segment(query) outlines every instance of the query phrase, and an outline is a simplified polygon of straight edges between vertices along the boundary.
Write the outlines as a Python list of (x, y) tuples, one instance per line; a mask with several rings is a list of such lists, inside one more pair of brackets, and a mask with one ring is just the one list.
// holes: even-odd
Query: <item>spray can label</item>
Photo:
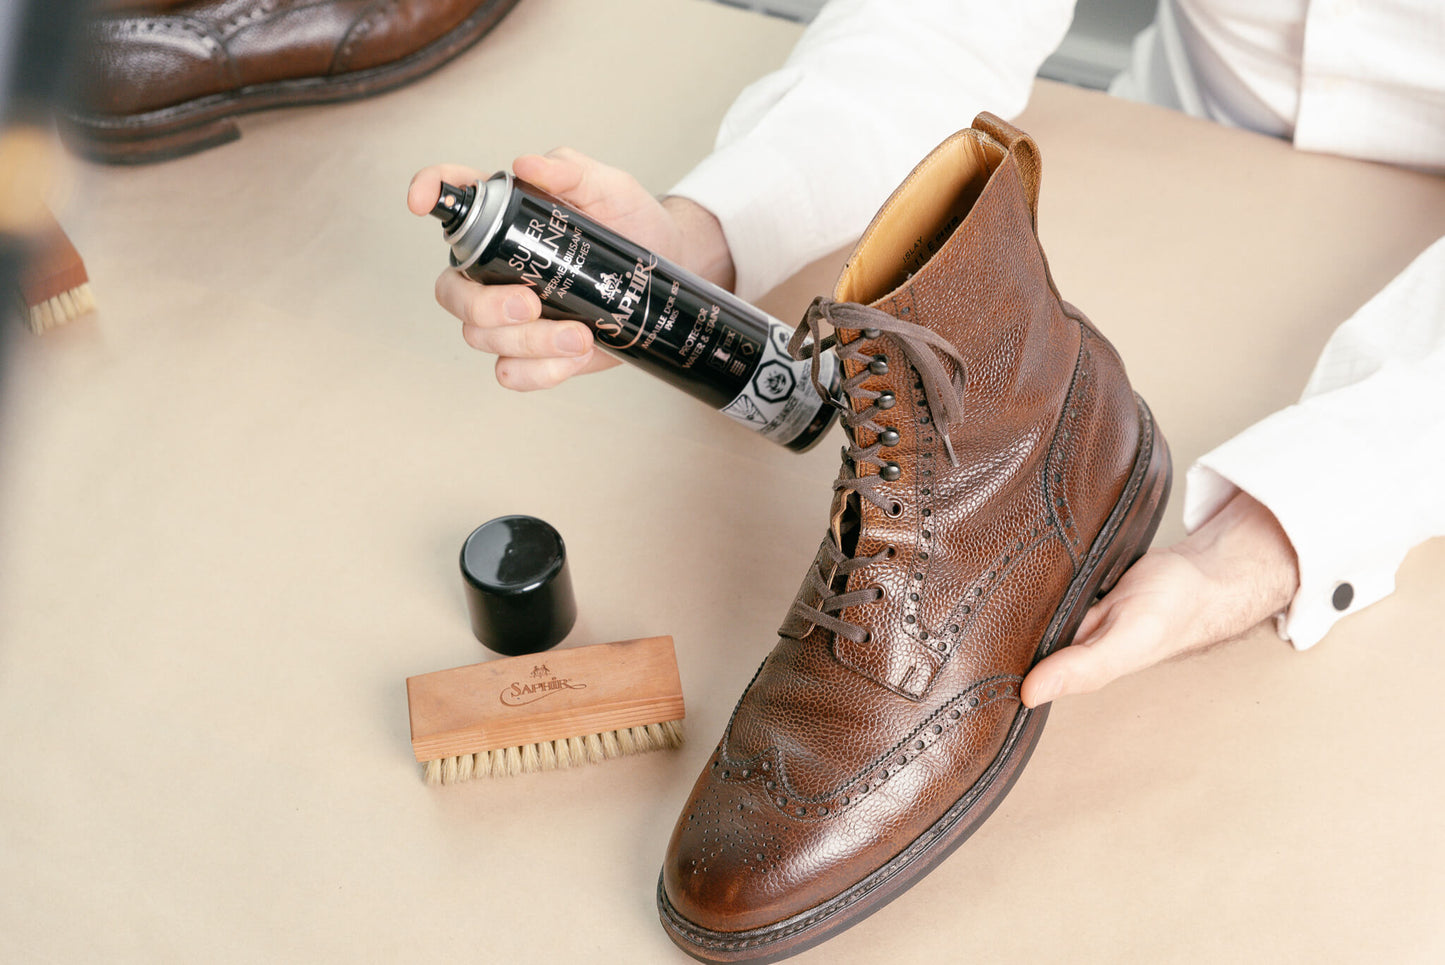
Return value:
[[(820, 406), (825, 404), (812, 383), (810, 363), (795, 361), (786, 350), (793, 330), (776, 319), (770, 319), (770, 330), (764, 342), (759, 361), (746, 384), (734, 399), (721, 409), (723, 413), (770, 439), (785, 444), (799, 435), (816, 416)], [(837, 362), (835, 354), (828, 352), (820, 357), (820, 382), (826, 386), (832, 383)]]

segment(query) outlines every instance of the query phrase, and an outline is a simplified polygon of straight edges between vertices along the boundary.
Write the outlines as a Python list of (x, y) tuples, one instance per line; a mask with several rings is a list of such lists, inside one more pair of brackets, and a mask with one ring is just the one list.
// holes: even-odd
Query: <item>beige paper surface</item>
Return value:
[[(568, 143), (632, 171), (660, 192), (709, 149), (720, 116), (743, 85), (782, 60), (800, 28), (707, 3), (524, 3), (477, 49), (413, 87), (367, 102), (247, 118), (242, 142), (158, 167), (84, 170), (81, 208), (70, 216), (103, 311), (40, 340), (11, 329), (0, 423), (0, 937), (6, 961), (683, 962), (656, 922), (652, 889), (673, 818), (742, 688), (764, 655), (824, 528), (837, 439), (796, 457), (625, 366), (542, 394), (507, 393), (430, 296), (445, 255), (436, 226), (404, 211), (410, 173), (436, 159), (495, 169), (519, 153)], [(1440, 805), (1445, 655), (1437, 625), (1445, 551), (1439, 540), (1410, 555), (1393, 598), (1345, 621), (1312, 652), (1297, 655), (1267, 632), (1057, 705), (1036, 755), (1008, 800), (973, 839), (902, 899), (799, 961), (1142, 962), (1434, 960), (1445, 954), (1445, 822)], [(1173, 445), (1178, 475), (1207, 448), (1296, 397), (1327, 334), (1445, 228), (1445, 182), (1383, 167), (1293, 152), (1287, 145), (1049, 84), (1021, 122), (1041, 143), (1045, 172), (1040, 226), (1060, 288), (1115, 341)], [(518, 511), (548, 518), (567, 539), (581, 616), (570, 646), (663, 633), (675, 636), (689, 712), (687, 748), (565, 772), (436, 790), (423, 785), (408, 744), (404, 677), (481, 659), (463, 604), (456, 554), (467, 531), (489, 517)], [(766, 305), (789, 320), (832, 281), (841, 256), (785, 285)], [(1180, 536), (1177, 497), (1160, 537)]]

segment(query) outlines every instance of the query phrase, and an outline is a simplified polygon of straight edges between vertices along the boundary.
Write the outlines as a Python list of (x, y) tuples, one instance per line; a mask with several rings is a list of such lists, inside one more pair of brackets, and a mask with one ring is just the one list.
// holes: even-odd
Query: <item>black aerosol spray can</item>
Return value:
[[(473, 279), (484, 283), (527, 284), (539, 295), (545, 318), (580, 320), (591, 328), (597, 343), (767, 437), (796, 451), (806, 450), (824, 434), (837, 410), (817, 393), (810, 378), (810, 363), (792, 360), (786, 347), (793, 329), (711, 283), (628, 240), (540, 190), (500, 172), (479, 185), (459, 188), (444, 184), (433, 214), (442, 220), (445, 240), (451, 245), (451, 264)], [(840, 374), (836, 357), (829, 351), (821, 356), (821, 382), (835, 395)]]

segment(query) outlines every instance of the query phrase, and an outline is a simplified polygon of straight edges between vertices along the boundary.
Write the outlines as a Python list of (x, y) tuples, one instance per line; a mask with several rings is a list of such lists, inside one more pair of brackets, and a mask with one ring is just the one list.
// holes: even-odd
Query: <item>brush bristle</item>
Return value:
[(681, 720), (664, 721), (660, 726), (666, 738), (666, 747), (670, 749), (680, 748), (686, 742)]
[(431, 785), (454, 784), (477, 778), (509, 776), (560, 769), (653, 750), (672, 749), (682, 746), (683, 736), (679, 720), (498, 749), (425, 762), (423, 769), (425, 782)]
[(96, 305), (91, 288), (88, 282), (67, 291), (62, 292), (35, 305), (29, 306), (28, 321), (33, 333), (42, 334), (49, 330), (74, 320), (95, 309)]
[(613, 759), (622, 756), (622, 751), (615, 731), (604, 731), (598, 735), (605, 756), (609, 759)]

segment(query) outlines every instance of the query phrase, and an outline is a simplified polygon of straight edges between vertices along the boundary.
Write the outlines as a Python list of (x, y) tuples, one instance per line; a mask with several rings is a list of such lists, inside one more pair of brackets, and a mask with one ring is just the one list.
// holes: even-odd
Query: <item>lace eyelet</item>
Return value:
[(891, 505), (886, 515), (892, 518), (900, 518), (903, 512), (903, 506), (901, 502), (895, 500)]
[(897, 554), (897, 547), (891, 544), (886, 547), (884, 551), (886, 559), (893, 559)]
[(886, 599), (887, 595), (886, 590), (879, 584), (875, 583), (870, 585), (866, 588), (877, 591), (877, 597), (871, 602), (878, 602)]

